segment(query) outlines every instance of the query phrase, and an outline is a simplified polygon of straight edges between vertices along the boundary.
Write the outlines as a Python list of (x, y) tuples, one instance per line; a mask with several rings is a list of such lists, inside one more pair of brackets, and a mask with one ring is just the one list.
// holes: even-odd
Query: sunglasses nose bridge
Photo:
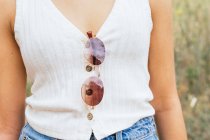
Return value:
[(96, 66), (94, 67), (95, 73), (97, 76), (98, 77), (100, 77), (100, 70), (99, 66)]

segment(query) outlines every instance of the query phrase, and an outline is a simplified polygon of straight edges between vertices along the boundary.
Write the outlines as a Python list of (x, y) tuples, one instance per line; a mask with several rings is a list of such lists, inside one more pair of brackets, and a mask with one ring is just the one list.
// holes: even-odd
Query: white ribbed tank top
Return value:
[(155, 114), (155, 111), (149, 102), (153, 99), (153, 95), (150, 89), (149, 84), (150, 76), (148, 70), (148, 58), (150, 42), (150, 34), (153, 26), (150, 7), (149, 0), (116, 0), (111, 12), (96, 36), (104, 42), (106, 53), (105, 61), (100, 65), (100, 78), (103, 82), (104, 88), (104, 95), (102, 101), (91, 111), (94, 119), (90, 120), (86, 117), (89, 110), (82, 99), (81, 94), (81, 86), (86, 79), (91, 76), (96, 75), (95, 71), (87, 72), (84, 63), (84, 41), (89, 39), (57, 9), (51, 0), (17, 0), (16, 5), (15, 30), (15, 38), (19, 46), (23, 60), (25, 65), (28, 78), (32, 83), (31, 91), (32, 95), (26, 98), (26, 108), (25, 113), (27, 122), (37, 131), (43, 134), (53, 137), (68, 140), (89, 140), (92, 130), (98, 140), (118, 131), (128, 128), (141, 118)]

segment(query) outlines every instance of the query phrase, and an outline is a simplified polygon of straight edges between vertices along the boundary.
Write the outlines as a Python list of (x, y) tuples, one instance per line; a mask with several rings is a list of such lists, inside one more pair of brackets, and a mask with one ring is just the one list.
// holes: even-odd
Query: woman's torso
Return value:
[[(87, 14), (79, 13), (85, 17), (69, 15), (74, 23), (69, 20), (55, 5), (51, 0), (17, 0), (16, 21), (14, 26), (15, 38), (20, 48), (21, 53), (26, 69), (28, 80), (32, 82), (31, 92), (33, 94), (25, 100), (27, 104), (25, 113), (28, 123), (37, 131), (46, 135), (63, 139), (68, 139), (72, 137), (79, 139), (83, 139), (89, 137), (91, 133), (91, 128), (94, 131), (96, 138), (100, 139), (119, 130), (127, 128), (141, 118), (155, 114), (153, 107), (148, 103), (154, 98), (149, 87), (149, 74), (147, 66), (150, 41), (150, 33), (152, 29), (152, 22), (149, 4), (149, 0), (116, 0), (111, 11), (108, 15), (104, 22), (104, 16), (100, 18), (99, 13), (95, 15), (99, 18), (95, 18)], [(101, 103), (91, 110), (93, 117), (92, 121), (87, 119), (88, 110), (81, 97), (81, 86), (86, 78), (95, 74), (93, 71), (88, 73), (85, 69), (83, 52), (84, 46), (84, 42), (87, 38), (84, 33), (87, 29), (97, 32), (97, 37), (104, 42), (106, 50), (106, 59), (100, 67), (100, 77), (104, 85), (104, 96)], [(97, 10), (102, 10), (104, 6), (101, 4)], [(88, 9), (85, 4), (80, 6)], [(95, 11), (89, 10), (87, 13)]]

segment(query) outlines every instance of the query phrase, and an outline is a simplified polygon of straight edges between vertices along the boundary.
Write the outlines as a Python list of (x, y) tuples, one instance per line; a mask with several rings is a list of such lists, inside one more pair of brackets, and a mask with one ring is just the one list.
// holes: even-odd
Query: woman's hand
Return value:
[(151, 10), (152, 10), (153, 28), (151, 35), (151, 43), (149, 55), (149, 61), (150, 83), (150, 87), (154, 94), (154, 99), (151, 103), (156, 111), (155, 119), (157, 124), (158, 133), (159, 133), (160, 140), (187, 140), (186, 130), (182, 113), (182, 110), (176, 86), (175, 70), (174, 57), (173, 30), (172, 13), (172, 0), (150, 0)]
[(15, 0), (5, 1), (7, 0), (0, 0), (0, 140), (17, 140), (22, 126), (24, 125), (24, 116), (25, 102), (26, 80), (26, 73), (25, 69), (20, 52), (19, 48), (15, 40), (13, 32), (13, 27), (15, 11)]

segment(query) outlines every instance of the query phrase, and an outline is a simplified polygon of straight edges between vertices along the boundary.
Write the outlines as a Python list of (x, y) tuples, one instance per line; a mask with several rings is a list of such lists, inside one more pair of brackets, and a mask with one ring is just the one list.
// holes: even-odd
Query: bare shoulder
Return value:
[(149, 2), (151, 6), (152, 10), (162, 10), (160, 9), (164, 10), (164, 8), (168, 8), (171, 7), (172, 3), (172, 0), (149, 0)]
[[(173, 6), (172, 8), (173, 1), (171, 0), (149, 0), (150, 4), (152, 17), (153, 23), (153, 31), (152, 36), (156, 36), (165, 35), (165, 37), (172, 37), (173, 27)], [(163, 32), (164, 31), (166, 32)]]
[(14, 29), (15, 14), (16, 12), (16, 0), (0, 0), (0, 22), (2, 28), (3, 26), (5, 30), (6, 29), (13, 33)]
[(163, 14), (161, 15), (165, 14), (166, 16), (171, 14), (172, 10), (172, 0), (149, 0), (151, 8), (153, 18), (158, 17), (156, 16)]

